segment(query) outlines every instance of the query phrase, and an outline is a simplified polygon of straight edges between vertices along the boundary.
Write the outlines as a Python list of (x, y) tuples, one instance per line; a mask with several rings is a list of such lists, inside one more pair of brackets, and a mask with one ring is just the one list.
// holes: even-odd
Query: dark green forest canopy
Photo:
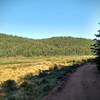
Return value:
[(79, 38), (69, 37), (55, 37), (44, 39), (35, 39), (23, 38), (21, 37), (8, 35), (0, 33), (0, 55), (1, 57), (6, 56), (24, 56), (28, 57), (37, 56), (61, 56), (66, 55), (64, 56), (81, 55), (92, 55), (91, 48), (90, 50), (92, 43), (93, 45), (94, 41), (90, 39)]

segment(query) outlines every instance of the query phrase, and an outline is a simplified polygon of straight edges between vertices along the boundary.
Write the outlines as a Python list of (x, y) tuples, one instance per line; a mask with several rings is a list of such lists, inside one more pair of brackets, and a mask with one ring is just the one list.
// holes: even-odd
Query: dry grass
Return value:
[(21, 78), (20, 77), (26, 76), (25, 75), (30, 73), (35, 74), (39, 74), (37, 73), (41, 70), (47, 70), (52, 67), (54, 67), (55, 63), (57, 65), (63, 65), (67, 66), (72, 64), (74, 63), (78, 63), (82, 61), (82, 60), (86, 60), (90, 58), (93, 58), (93, 56), (67, 56), (69, 57), (65, 56), (61, 56), (57, 57), (27, 57), (29, 58), (21, 57), (12, 57), (0, 58), (0, 82), (10, 79), (12, 79), (17, 81)]

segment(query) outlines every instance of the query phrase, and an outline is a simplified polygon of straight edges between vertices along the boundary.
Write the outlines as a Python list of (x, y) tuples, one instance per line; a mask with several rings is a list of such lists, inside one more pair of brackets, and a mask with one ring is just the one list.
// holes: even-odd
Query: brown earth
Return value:
[(58, 88), (52, 90), (49, 94), (49, 95), (44, 98), (43, 100), (100, 100), (100, 75), (97, 71), (96, 69), (96, 65), (92, 63), (87, 63), (89, 64), (84, 65), (81, 67), (69, 77), (70, 78), (66, 81), (65, 82), (63, 85), (61, 85), (60, 89), (56, 89)]

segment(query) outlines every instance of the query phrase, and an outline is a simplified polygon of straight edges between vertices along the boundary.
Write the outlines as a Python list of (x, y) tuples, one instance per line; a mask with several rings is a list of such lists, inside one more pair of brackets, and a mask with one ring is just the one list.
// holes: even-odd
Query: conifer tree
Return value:
[[(95, 43), (93, 48), (93, 52), (94, 52), (96, 56), (96, 60), (97, 68), (100, 72), (100, 30), (98, 30), (98, 34), (94, 35), (96, 36)], [(100, 26), (100, 23), (99, 24)]]

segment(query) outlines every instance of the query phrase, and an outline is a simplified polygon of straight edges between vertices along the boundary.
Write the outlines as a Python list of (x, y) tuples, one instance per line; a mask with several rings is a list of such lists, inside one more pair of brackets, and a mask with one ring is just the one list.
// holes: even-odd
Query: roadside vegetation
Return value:
[(61, 56), (59, 57), (45, 57), (37, 58), (39, 57), (31, 58), (32, 57), (28, 58), (30, 59), (23, 57), (19, 59), (16, 57), (0, 58), (1, 59), (0, 66), (0, 75), (1, 73), (0, 80), (1, 80), (0, 87), (0, 100), (42, 100), (42, 98), (48, 94), (55, 86), (59, 86), (57, 87), (57, 91), (60, 91), (64, 81), (67, 81), (63, 78), (68, 76), (74, 71), (81, 65), (94, 58), (93, 56), (79, 56), (81, 57), (76, 56), (70, 57), (65, 56)]

